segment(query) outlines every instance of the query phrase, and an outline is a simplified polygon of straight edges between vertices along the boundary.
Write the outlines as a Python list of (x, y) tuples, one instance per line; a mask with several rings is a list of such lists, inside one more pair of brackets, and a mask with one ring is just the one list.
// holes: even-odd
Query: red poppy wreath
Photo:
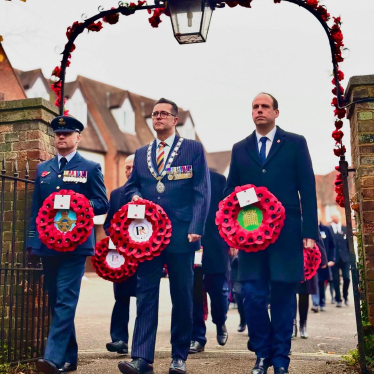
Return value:
[(309, 280), (310, 279), (316, 274), (321, 262), (321, 253), (317, 245), (317, 244), (312, 248), (304, 248), (303, 253), (304, 251), (304, 274), (305, 280)]
[(91, 260), (93, 267), (98, 275), (102, 278), (109, 281), (117, 283), (118, 282), (122, 282), (134, 275), (138, 266), (138, 262), (131, 257), (125, 256), (114, 249), (109, 249), (109, 237), (107, 237), (96, 243), (94, 256), (92, 256)]
[[(140, 262), (151, 259), (161, 254), (162, 250), (169, 244), (172, 233), (172, 227), (171, 222), (163, 209), (158, 205), (149, 200), (141, 199), (137, 201), (129, 203), (121, 207), (119, 211), (114, 214), (109, 231), (110, 237), (117, 248), (119, 253), (123, 253), (125, 256), (129, 256)], [(136, 219), (128, 218), (128, 210), (130, 205), (145, 205), (145, 219)]]
[[(229, 246), (249, 252), (255, 252), (266, 249), (268, 246), (276, 241), (284, 225), (285, 215), (285, 209), (279, 200), (265, 187), (259, 187), (250, 184), (239, 187), (236, 187), (232, 193), (219, 203), (219, 209), (216, 215), (216, 222), (220, 234)], [(239, 200), (237, 196), (239, 192), (251, 189), (253, 188), (258, 200), (258, 201), (250, 205), (240, 207)]]
[[(60, 190), (59, 192), (55, 192), (45, 199), (36, 219), (37, 229), (41, 240), (49, 249), (53, 249), (60, 252), (67, 252), (72, 251), (80, 244), (84, 243), (90, 235), (94, 224), (93, 220), (94, 216), (93, 210), (89, 203), (89, 200), (83, 195), (70, 190)], [(54, 209), (56, 195), (70, 195), (70, 204), (69, 209)]]

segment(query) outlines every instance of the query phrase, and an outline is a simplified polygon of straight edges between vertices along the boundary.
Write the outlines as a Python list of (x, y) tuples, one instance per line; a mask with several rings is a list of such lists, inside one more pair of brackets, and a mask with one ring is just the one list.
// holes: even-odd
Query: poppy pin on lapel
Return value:
[(45, 177), (51, 173), (47, 171), (44, 171), (41, 175), (41, 177)]

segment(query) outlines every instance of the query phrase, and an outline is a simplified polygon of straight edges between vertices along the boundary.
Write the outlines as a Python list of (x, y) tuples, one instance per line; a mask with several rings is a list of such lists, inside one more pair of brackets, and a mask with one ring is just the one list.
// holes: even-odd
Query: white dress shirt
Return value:
[(342, 227), (342, 226), (341, 222), (337, 223), (332, 222), (331, 224), (331, 228), (332, 227), (335, 234), (340, 233), (341, 233)]
[[(175, 138), (175, 132), (174, 134), (170, 136), (170, 137), (163, 141), (166, 145), (163, 150), (164, 150), (164, 167), (165, 167), (167, 159), (174, 142)], [(159, 146), (161, 142), (162, 141), (157, 138), (156, 139), (157, 144), (156, 158), (156, 160), (159, 154)], [(157, 168), (157, 165), (156, 166)]]
[(58, 163), (60, 169), (61, 162), (61, 158), (64, 157), (67, 159), (67, 163), (74, 157), (77, 151), (76, 150), (74, 151), (69, 154), (65, 156), (63, 156), (59, 154), (58, 155)]
[[(267, 157), (271, 148), (276, 132), (277, 128), (275, 127), (264, 137), (266, 137), (268, 138), (266, 142), (266, 157)], [(260, 152), (261, 147), (262, 143), (260, 140), (263, 136), (256, 131), (256, 135), (258, 147), (258, 151)]]

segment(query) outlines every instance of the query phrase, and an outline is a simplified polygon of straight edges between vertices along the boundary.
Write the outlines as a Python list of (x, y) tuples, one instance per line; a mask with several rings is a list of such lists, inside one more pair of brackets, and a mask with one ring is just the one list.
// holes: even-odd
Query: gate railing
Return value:
[[(27, 229), (30, 216), (32, 195), (34, 181), (29, 179), (29, 166), (27, 162), (25, 166), (26, 170), (24, 178), (20, 177), (17, 169), (17, 161), (7, 161), (3, 158), (0, 179), (0, 363), (6, 363), (31, 361), (43, 355), (46, 339), (49, 330), (50, 316), (48, 305), (48, 296), (45, 291), (43, 274), (40, 259), (28, 255), (26, 248)], [(6, 166), (8, 162), (14, 171), (12, 175), (7, 175)]]

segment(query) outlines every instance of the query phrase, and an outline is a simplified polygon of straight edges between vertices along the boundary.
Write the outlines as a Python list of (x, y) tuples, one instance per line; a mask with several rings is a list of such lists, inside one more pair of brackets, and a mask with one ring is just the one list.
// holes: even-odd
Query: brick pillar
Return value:
[[(26, 175), (26, 165), (28, 161), (30, 179), (34, 179), (36, 167), (39, 162), (47, 160), (54, 156), (53, 133), (49, 125), (59, 112), (55, 106), (42, 98), (11, 101), (0, 101), (0, 256), (0, 361), (15, 361), (34, 358), (42, 355), (48, 326), (47, 296), (43, 291), (43, 279), (41, 270), (36, 263), (29, 267), (36, 269), (20, 270), (28, 267), (28, 262), (25, 253), (25, 235), (27, 231), (31, 205), (33, 185), (22, 180)], [(5, 160), (5, 169), (3, 169), (3, 160)], [(12, 179), (5, 177), (17, 177)]]
[[(368, 305), (368, 317), (371, 324), (374, 325), (374, 102), (368, 102), (352, 105), (348, 110), (348, 117), (350, 121), (351, 135), (351, 141), (352, 165), (356, 170), (355, 177), (356, 197), (360, 207), (360, 222), (362, 237), (363, 251), (362, 251), (366, 284), (366, 288), (365, 292)], [(348, 85), (346, 94), (350, 102), (370, 97), (374, 99), (374, 75), (368, 75), (366, 76), (355, 76), (351, 78)]]

